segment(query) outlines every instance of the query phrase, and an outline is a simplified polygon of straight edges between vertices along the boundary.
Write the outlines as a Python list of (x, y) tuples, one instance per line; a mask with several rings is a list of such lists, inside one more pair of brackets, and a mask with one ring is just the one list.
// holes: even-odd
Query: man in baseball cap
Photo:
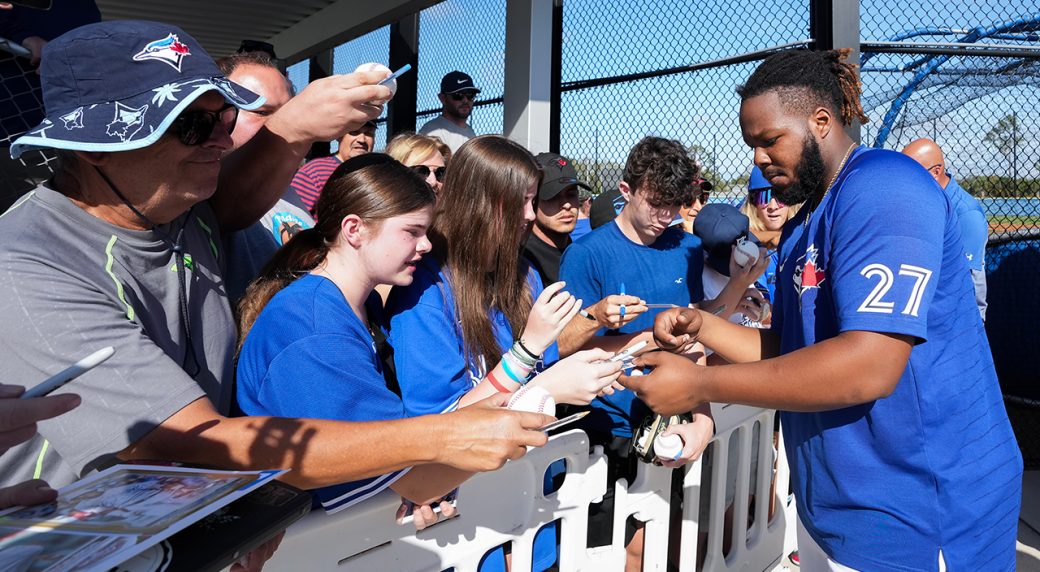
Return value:
[(536, 158), (543, 171), (542, 182), (539, 188), (536, 216), (531, 233), (524, 245), (524, 253), (541, 276), (543, 284), (547, 285), (558, 281), (560, 262), (564, 250), (571, 242), (570, 234), (576, 226), (581, 199), (580, 189), (591, 190), (587, 184), (579, 180), (576, 169), (570, 160), (555, 153), (540, 153)]
[[(47, 119), (11, 145), (14, 156), (31, 147), (57, 148), (60, 161), (53, 178), (22, 199), (0, 219), (0, 314), (0, 353), (8, 378), (31, 384), (101, 348), (114, 346), (115, 355), (58, 392), (75, 391), (83, 400), (78, 410), (38, 425), (39, 435), (0, 457), (0, 487), (39, 475), (58, 487), (118, 459), (176, 460), (225, 468), (260, 469), (292, 467), (286, 481), (308, 489), (387, 474), (406, 466), (438, 461), (467, 470), (495, 468), (522, 454), (525, 446), (545, 444), (545, 435), (536, 429), (552, 418), (475, 407), (471, 411), (377, 424), (260, 417), (228, 418), (237, 328), (227, 300), (221, 232), (254, 222), (284, 193), (296, 165), (311, 142), (338, 137), (380, 114), (390, 89), (375, 84), (387, 74), (361, 73), (320, 79), (275, 112), (246, 144), (228, 155), (238, 110), (259, 107), (263, 98), (227, 80), (198, 42), (178, 27), (154, 22), (108, 21), (75, 29), (46, 45), (41, 76)], [(496, 435), (497, 450), (467, 453), (472, 434)], [(386, 439), (399, 444), (372, 455), (369, 445)], [(301, 437), (309, 442), (305, 452), (298, 448)], [(223, 176), (238, 184), (225, 187)]]
[(438, 97), (442, 104), (442, 114), (423, 125), (418, 133), (437, 137), (447, 144), (454, 154), (467, 140), (477, 136), (467, 121), (473, 109), (475, 97), (481, 90), (475, 86), (473, 80), (468, 74), (458, 71), (451, 71), (442, 78), (440, 90)]

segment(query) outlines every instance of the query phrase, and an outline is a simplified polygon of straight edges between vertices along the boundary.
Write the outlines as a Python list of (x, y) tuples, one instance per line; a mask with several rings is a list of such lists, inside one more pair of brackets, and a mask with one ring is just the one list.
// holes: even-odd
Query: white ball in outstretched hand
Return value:
[[(360, 72), (383, 72), (387, 74), (393, 73), (388, 67), (379, 63), (366, 63), (358, 66), (354, 71), (355, 73)], [(397, 84), (396, 79), (390, 82), (387, 86), (391, 92), (391, 98), (396, 94), (397, 88)]]
[(654, 442), (654, 452), (658, 457), (668, 460), (676, 460), (681, 454), (683, 449), (684, 443), (682, 439), (679, 435), (671, 434), (663, 434), (657, 436)]
[(533, 412), (546, 414), (551, 416), (555, 416), (556, 410), (555, 400), (547, 390), (539, 386), (525, 385), (519, 389), (512, 395), (507, 404), (507, 408), (512, 410)]

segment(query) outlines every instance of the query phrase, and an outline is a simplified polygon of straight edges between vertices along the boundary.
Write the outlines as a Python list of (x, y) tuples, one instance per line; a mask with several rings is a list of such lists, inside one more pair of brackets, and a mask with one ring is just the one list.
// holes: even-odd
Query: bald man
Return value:
[(944, 190), (949, 198), (958, 217), (963, 245), (975, 288), (977, 305), (984, 321), (987, 307), (986, 296), (986, 281), (984, 261), (985, 250), (988, 238), (988, 222), (980, 203), (962, 188), (947, 172), (943, 151), (934, 141), (927, 139), (918, 139), (906, 146), (902, 152), (923, 166)]

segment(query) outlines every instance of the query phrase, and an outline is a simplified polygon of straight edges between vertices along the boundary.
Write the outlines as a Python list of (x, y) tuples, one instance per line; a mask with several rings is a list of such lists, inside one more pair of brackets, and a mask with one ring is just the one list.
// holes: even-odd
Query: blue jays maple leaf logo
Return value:
[(113, 137), (117, 137), (124, 142), (133, 137), (141, 128), (144, 124), (144, 117), (148, 108), (147, 104), (139, 108), (133, 108), (118, 102), (117, 101), (114, 120), (106, 126), (106, 134)]
[(148, 43), (143, 49), (131, 58), (135, 61), (140, 61), (155, 60), (160, 61), (169, 65), (180, 72), (183, 59), (191, 54), (189, 47), (185, 44), (179, 41), (177, 35), (171, 33), (165, 38)]
[(807, 289), (819, 288), (820, 284), (826, 279), (826, 270), (818, 266), (818, 260), (819, 250), (811, 243), (807, 249), (805, 254), (796, 261), (796, 266), (793, 272), (793, 279), (796, 290), (801, 296)]

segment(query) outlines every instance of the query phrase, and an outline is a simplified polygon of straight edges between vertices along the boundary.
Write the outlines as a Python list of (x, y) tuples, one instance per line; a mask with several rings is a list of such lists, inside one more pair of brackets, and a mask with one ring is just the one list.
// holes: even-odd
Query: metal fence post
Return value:
[(523, 145), (533, 153), (548, 151), (550, 147), (550, 107), (552, 75), (552, 41), (553, 0), (508, 0), (506, 10), (506, 52), (510, 56), (506, 59), (503, 132), (507, 137)]
[(397, 92), (389, 104), (387, 118), (387, 142), (399, 132), (416, 130), (417, 90), (418, 68), (418, 47), (420, 20), (419, 13), (417, 12), (399, 19), (390, 26), (389, 56), (389, 67), (394, 71), (407, 64), (411, 64), (412, 70), (397, 79)]
[[(321, 52), (313, 56), (309, 60), (309, 74), (310, 82), (327, 77), (333, 74), (334, 55), (332, 48)], [(317, 157), (327, 156), (331, 154), (329, 142), (314, 142), (307, 157), (308, 160)]]
[[(854, 63), (860, 63), (860, 0), (810, 0), (810, 34), (815, 39), (814, 46), (816, 50), (826, 50), (844, 48), (851, 48), (852, 51), (847, 61)], [(847, 127), (846, 131), (855, 142), (860, 142), (860, 124), (854, 121), (852, 125)]]

